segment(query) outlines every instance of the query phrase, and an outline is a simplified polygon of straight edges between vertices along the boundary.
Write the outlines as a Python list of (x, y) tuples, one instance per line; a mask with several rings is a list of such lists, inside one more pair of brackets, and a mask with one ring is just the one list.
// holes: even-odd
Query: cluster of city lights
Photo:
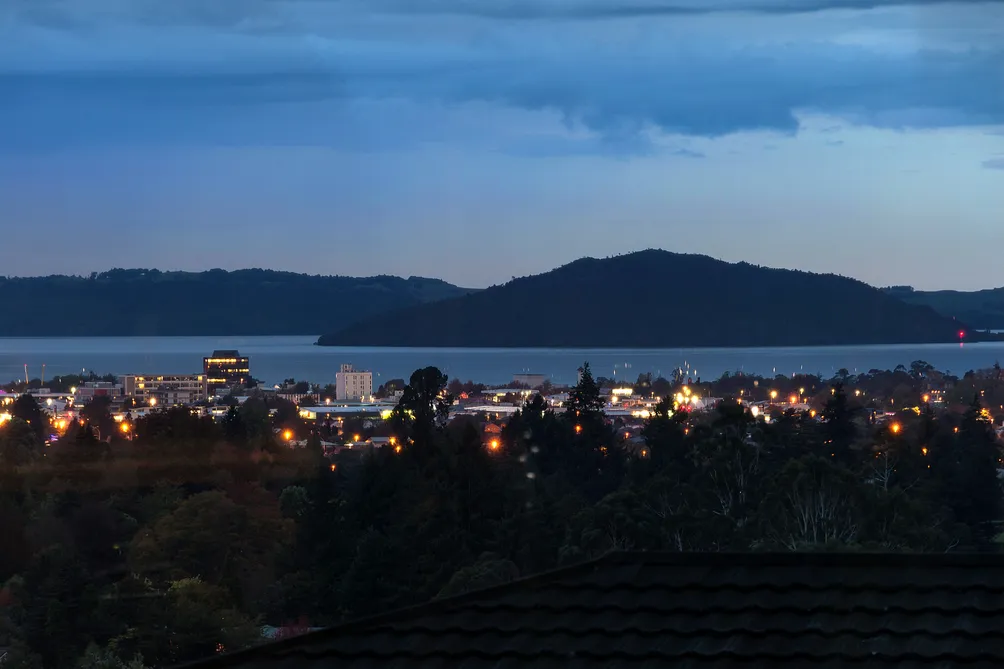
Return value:
[(675, 396), (674, 408), (685, 408), (687, 405), (694, 406), (700, 401), (700, 397), (696, 394), (692, 392), (689, 386), (684, 386), (681, 392), (678, 392)]

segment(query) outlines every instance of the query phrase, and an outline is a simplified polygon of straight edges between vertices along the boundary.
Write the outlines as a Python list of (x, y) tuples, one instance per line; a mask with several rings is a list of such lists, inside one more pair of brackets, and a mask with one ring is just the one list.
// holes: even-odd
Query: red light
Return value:
[(959, 335), (960, 339), (965, 337), (963, 336), (965, 335), (964, 331), (960, 330), (959, 333)]

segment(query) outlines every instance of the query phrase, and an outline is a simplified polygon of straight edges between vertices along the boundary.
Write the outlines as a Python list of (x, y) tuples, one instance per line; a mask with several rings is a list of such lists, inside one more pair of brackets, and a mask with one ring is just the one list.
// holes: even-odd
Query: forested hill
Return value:
[(1004, 330), (1004, 288), (999, 288), (968, 292), (958, 291), (917, 291), (910, 287), (898, 286), (885, 289), (889, 293), (909, 303), (928, 306), (945, 316), (953, 317), (965, 322), (975, 328), (995, 330)]
[(838, 276), (728, 263), (703, 256), (651, 250), (605, 259), (584, 258), (547, 273), (518, 279), (480, 292), (370, 318), (320, 338), (320, 345), (445, 346), (488, 347), (518, 346), (565, 347), (647, 347), (764, 346), (957, 342), (959, 330), (966, 327), (926, 307), (908, 304), (862, 282)]
[(0, 336), (128, 336), (317, 334), (343, 327), (359, 319), (425, 302), (461, 295), (467, 291), (436, 279), (383, 276), (364, 278), (310, 275), (254, 269), (234, 271), (214, 270), (199, 273), (117, 269), (87, 277), (53, 276), (30, 278), (0, 278), (3, 313), (0, 323)]

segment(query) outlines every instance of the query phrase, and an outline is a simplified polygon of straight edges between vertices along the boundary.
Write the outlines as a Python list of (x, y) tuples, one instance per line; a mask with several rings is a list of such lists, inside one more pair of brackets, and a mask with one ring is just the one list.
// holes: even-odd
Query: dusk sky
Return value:
[(845, 274), (878, 285), (974, 289), (1004, 284), (1004, 2), (872, 2), (868, 0), (0, 0), (0, 275), (86, 273), (117, 267), (188, 269), (264, 267), (322, 274), (433, 276), (475, 288), (546, 270), (585, 255), (600, 257), (654, 247), (769, 265)]

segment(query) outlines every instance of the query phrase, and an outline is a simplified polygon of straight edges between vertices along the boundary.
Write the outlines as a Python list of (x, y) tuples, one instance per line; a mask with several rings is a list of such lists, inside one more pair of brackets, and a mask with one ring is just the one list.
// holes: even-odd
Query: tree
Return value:
[(956, 432), (944, 433), (931, 450), (942, 501), (953, 511), (957, 520), (970, 528), (976, 548), (988, 549), (994, 536), (993, 523), (1001, 518), (1001, 480), (997, 474), (1001, 453), (987, 413), (981, 406), (978, 395), (974, 397)]
[(114, 421), (110, 412), (111, 402), (111, 398), (104, 396), (96, 396), (81, 408), (80, 415), (87, 423), (101, 435), (101, 438), (106, 439), (113, 436), (117, 426)]
[(600, 394), (599, 388), (591, 373), (590, 365), (587, 361), (580, 370), (579, 382), (569, 390), (569, 397), (565, 404), (565, 415), (576, 422), (593, 421), (602, 416), (602, 411), (605, 403)]
[(448, 377), (437, 368), (431, 366), (415, 371), (411, 376), (409, 382), (404, 388), (404, 392), (392, 414), (392, 420), (398, 434), (403, 438), (407, 434), (417, 447), (418, 457), (424, 457), (432, 446), (432, 440), (434, 432), (445, 425), (453, 399), (446, 391)]
[(47, 415), (44, 414), (40, 406), (32, 395), (26, 393), (17, 397), (11, 406), (9, 412), (13, 418), (17, 418), (31, 426), (37, 437), (40, 443), (48, 437), (49, 431), (49, 423)]
[(128, 662), (123, 660), (118, 654), (113, 644), (103, 648), (94, 643), (89, 644), (77, 665), (77, 669), (148, 669), (140, 655), (136, 655)]
[(243, 505), (221, 491), (213, 491), (197, 494), (181, 502), (175, 510), (159, 519), (152, 527), (141, 530), (133, 541), (130, 562), (137, 573), (177, 579), (197, 576), (212, 584), (225, 586), (235, 595), (250, 600), (273, 579), (275, 560), (286, 542), (290, 541), (292, 528), (291, 521), (282, 519), (277, 500), (264, 490), (252, 486)]
[(822, 415), (825, 425), (826, 444), (837, 461), (847, 463), (851, 458), (851, 447), (857, 437), (858, 429), (854, 421), (857, 411), (849, 402), (842, 383), (838, 382), (834, 384), (832, 389), (833, 393), (823, 409)]
[(481, 555), (476, 563), (460, 569), (454, 573), (450, 580), (438, 593), (437, 598), (459, 595), (467, 592), (510, 582), (519, 577), (519, 569), (514, 563), (493, 553), (486, 553)]
[(235, 651), (261, 640), (260, 629), (256, 622), (234, 606), (226, 591), (197, 577), (178, 579), (170, 583), (164, 595), (161, 607), (148, 612), (151, 617), (140, 626), (147, 634), (141, 645), (143, 657), (154, 666), (164, 666), (201, 660), (222, 652)]
[(818, 456), (807, 456), (787, 463), (771, 480), (763, 516), (765, 539), (791, 551), (816, 547), (845, 547), (857, 540), (860, 528), (857, 488), (853, 475), (846, 469)]
[(0, 469), (20, 467), (34, 462), (41, 454), (42, 447), (36, 429), (21, 418), (14, 418), (0, 429)]

